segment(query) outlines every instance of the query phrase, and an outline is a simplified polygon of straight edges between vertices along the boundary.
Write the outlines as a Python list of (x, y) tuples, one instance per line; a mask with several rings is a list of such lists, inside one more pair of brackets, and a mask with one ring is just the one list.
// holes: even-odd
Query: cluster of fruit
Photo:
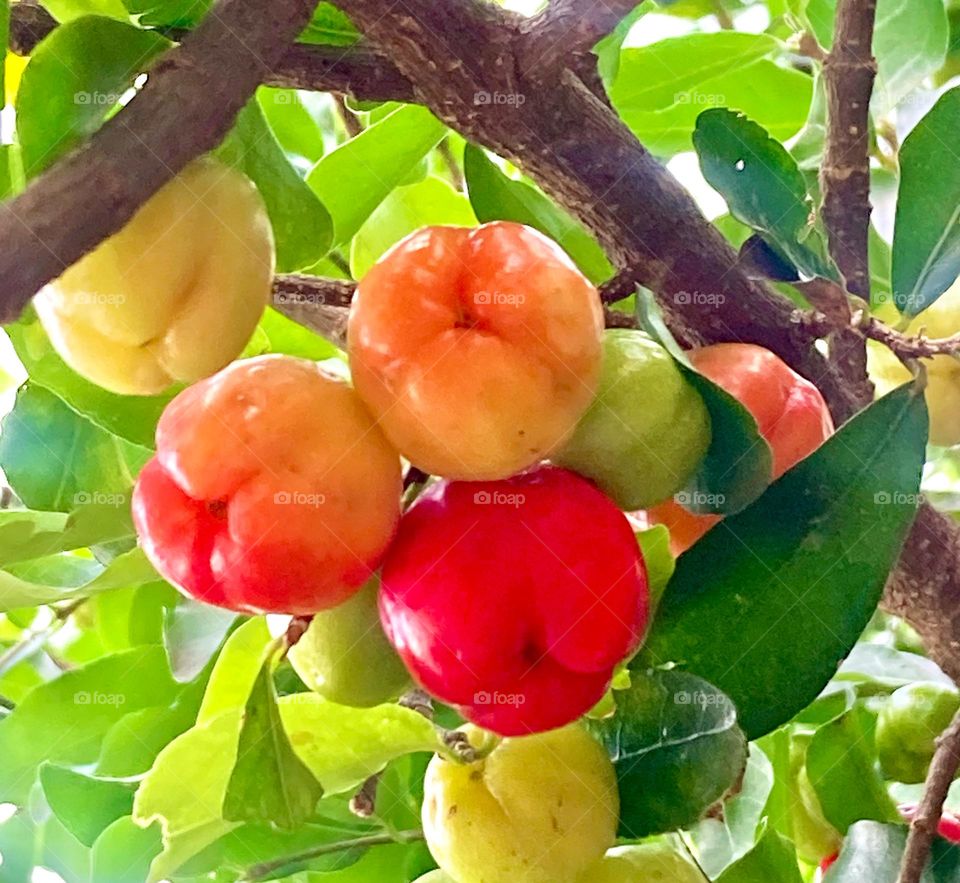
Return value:
[[(639, 648), (650, 616), (646, 568), (627, 511), (668, 526), (678, 555), (718, 520), (689, 512), (672, 499), (697, 471), (711, 442), (710, 418), (703, 400), (662, 346), (638, 331), (604, 331), (599, 294), (556, 245), (532, 229), (509, 223), (421, 229), (394, 247), (362, 279), (349, 314), (348, 351), (352, 383), (315, 362), (279, 355), (237, 360), (269, 298), (274, 249), (265, 209), (252, 184), (213, 160), (201, 160), (160, 191), (124, 228), (39, 294), (36, 307), (57, 349), (76, 370), (112, 391), (152, 394), (177, 381), (191, 384), (168, 404), (157, 426), (155, 455), (138, 476), (132, 509), (141, 545), (162, 575), (196, 599), (242, 612), (311, 615), (311, 625), (289, 656), (306, 685), (337, 703), (374, 704), (398, 696), (412, 679), (482, 729), (504, 737), (478, 764), (460, 766), (436, 757), (427, 776), (423, 824), (440, 867), (457, 880), (575, 881), (631, 878), (640, 852), (603, 856), (615, 840), (618, 798), (610, 761), (577, 721), (604, 696), (616, 667)], [(833, 429), (818, 390), (761, 347), (724, 343), (690, 353), (694, 366), (745, 404), (773, 451), (773, 479), (814, 450)], [(433, 478), (404, 513), (403, 460)], [(679, 863), (669, 879), (692, 867), (681, 854), (661, 849), (661, 860)], [(506, 838), (510, 848), (488, 855), (489, 840)], [(503, 784), (520, 767), (525, 790)]]

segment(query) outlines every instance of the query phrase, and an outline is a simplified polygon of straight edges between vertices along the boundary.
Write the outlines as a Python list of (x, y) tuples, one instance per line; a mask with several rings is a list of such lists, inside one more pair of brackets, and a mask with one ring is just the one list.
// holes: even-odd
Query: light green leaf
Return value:
[(219, 655), (209, 680), (197, 718), (197, 725), (204, 724), (220, 716), (226, 711), (241, 711), (246, 704), (258, 676), (265, 653), (271, 639), (264, 617), (256, 617), (243, 624), (229, 637)]
[(143, 829), (134, 822), (129, 815), (112, 822), (97, 839), (91, 851), (91, 880), (97, 883), (129, 883), (134, 880), (145, 880), (149, 873), (150, 860), (163, 849), (160, 834), (155, 828)]
[(104, 16), (125, 22), (129, 22), (129, 15), (121, 0), (45, 0), (44, 6), (59, 22), (64, 23), (86, 15), (95, 15)]
[(780, 883), (802, 883), (794, 846), (770, 827), (763, 833), (754, 848), (727, 868), (717, 879), (717, 883), (757, 883), (769, 881)]
[(401, 706), (388, 704), (367, 708), (354, 708), (330, 703), (313, 693), (301, 693), (280, 698), (279, 703), (282, 720), (293, 748), (319, 781), (327, 794), (341, 793), (357, 786), (392, 759), (411, 752), (442, 750), (442, 745), (437, 730), (431, 722), (417, 712)]
[(112, 725), (125, 715), (143, 708), (172, 700), (178, 687), (170, 677), (162, 647), (152, 645), (104, 657), (82, 667), (64, 673), (30, 692), (11, 714), (0, 720), (0, 755), (4, 759), (0, 769), (0, 801), (23, 802), (32, 786), (40, 763), (44, 761), (69, 764), (87, 764), (96, 760), (101, 741)]
[(58, 27), (36, 47), (23, 74), (16, 102), (18, 132), (25, 171), (28, 178), (35, 176), (99, 128), (138, 75), (147, 69), (154, 58), (171, 44), (163, 37), (111, 18), (90, 16), (76, 19)]
[(423, 226), (434, 225), (475, 226), (477, 220), (468, 199), (440, 178), (429, 176), (418, 183), (399, 187), (391, 192), (370, 216), (358, 232), (351, 243), (350, 261), (351, 275), (359, 280), (369, 269), (388, 249), (407, 235)]
[(274, 233), (278, 271), (287, 272), (305, 268), (321, 259), (330, 248), (333, 232), (330, 215), (291, 164), (270, 128), (256, 99), (247, 104), (237, 117), (233, 127), (216, 152), (220, 159), (245, 173), (256, 185), (266, 205)]
[(393, 189), (403, 183), (405, 178), (442, 139), (446, 129), (427, 109), (411, 105), (401, 107), (322, 158), (308, 174), (307, 182), (321, 200), (334, 220), (334, 245), (343, 244), (351, 239), (366, 220)]
[(483, 223), (495, 220), (509, 220), (528, 225), (540, 231), (558, 243), (577, 264), (585, 275), (597, 284), (611, 277), (614, 269), (597, 241), (582, 225), (557, 206), (545, 195), (527, 183), (510, 179), (477, 147), (468, 144), (465, 151), (464, 170), (471, 202), (478, 219)]

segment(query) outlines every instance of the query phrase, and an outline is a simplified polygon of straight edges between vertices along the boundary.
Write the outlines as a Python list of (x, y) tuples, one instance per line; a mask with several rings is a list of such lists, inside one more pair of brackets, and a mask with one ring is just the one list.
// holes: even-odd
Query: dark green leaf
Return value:
[(875, 403), (848, 422), (816, 452), (784, 475), (745, 511), (724, 520), (681, 558), (643, 650), (633, 663), (637, 668), (673, 661), (712, 682), (735, 701), (743, 728), (752, 740), (786, 722), (818, 695), (868, 624), (916, 511), (927, 433), (927, 415), (923, 397), (906, 385)]
[(553, 203), (548, 197), (527, 183), (510, 179), (478, 147), (467, 145), (464, 156), (464, 171), (471, 203), (480, 223), (496, 220), (507, 220), (525, 224), (539, 230), (557, 242), (579, 266), (582, 272), (597, 285), (613, 275), (614, 269), (594, 237), (577, 221)]
[(374, 210), (394, 188), (404, 183), (407, 176), (439, 142), (447, 130), (429, 111), (421, 106), (402, 106), (322, 158), (309, 173), (307, 182), (332, 216), (334, 225), (334, 245), (340, 245), (350, 240)]
[[(905, 826), (884, 824), (872, 821), (860, 821), (850, 827), (838, 860), (830, 870), (829, 883), (897, 883), (904, 849), (906, 844), (907, 830)], [(960, 848), (938, 837), (934, 842), (921, 879), (921, 883), (957, 883), (960, 879)]]
[(5, 760), (0, 767), (0, 801), (22, 802), (31, 788), (39, 765), (44, 761), (59, 763), (91, 763), (96, 759), (102, 738), (112, 725), (123, 716), (142, 708), (171, 701), (177, 688), (170, 676), (162, 647), (155, 646), (139, 648), (99, 659), (80, 668), (69, 671), (30, 692), (11, 714), (0, 720), (0, 755)]
[(753, 849), (726, 869), (717, 879), (717, 883), (772, 883), (803, 883), (793, 846), (773, 829), (768, 829), (760, 838)]
[(759, 433), (756, 421), (745, 407), (730, 394), (697, 371), (667, 329), (653, 295), (641, 289), (636, 297), (639, 316), (647, 331), (668, 350), (685, 376), (700, 392), (711, 418), (711, 444), (697, 473), (686, 487), (674, 497), (685, 507), (693, 512), (722, 514), (737, 512), (759, 497), (768, 486), (772, 472), (772, 456), (769, 446)]
[(333, 230), (330, 215), (291, 164), (267, 123), (262, 110), (255, 99), (249, 102), (238, 116), (231, 131), (216, 152), (223, 161), (244, 172), (256, 185), (265, 203), (273, 228), (276, 245), (278, 271), (287, 272), (305, 268), (321, 259), (328, 251), (332, 242)]
[(875, 719), (862, 705), (856, 705), (850, 711), (820, 727), (809, 744), (806, 756), (807, 773), (816, 793), (823, 812), (828, 821), (842, 833), (857, 820), (866, 819), (884, 822), (898, 822), (900, 817), (876, 768)]
[(621, 803), (620, 834), (632, 838), (674, 830), (696, 822), (739, 780), (747, 760), (747, 742), (737, 724), (736, 709), (727, 697), (701, 679), (679, 671), (633, 671), (630, 689), (614, 692), (617, 709), (613, 716), (586, 722), (608, 750), (617, 775)]
[(804, 179), (795, 161), (780, 143), (771, 138), (765, 129), (742, 114), (718, 108), (705, 111), (698, 117), (693, 141), (700, 158), (701, 169), (707, 181), (723, 195), (735, 217), (761, 234), (807, 276), (838, 277), (826, 254), (826, 250), (820, 232), (809, 223), (812, 205)]
[(136, 782), (88, 776), (65, 767), (47, 763), (40, 767), (40, 780), (46, 800), (55, 816), (76, 839), (87, 846), (92, 846), (101, 833), (113, 822), (131, 813)]
[(99, 128), (140, 73), (146, 70), (152, 60), (171, 44), (164, 37), (110, 18), (88, 16), (71, 21), (58, 27), (35, 48), (21, 81), (16, 103), (18, 132), (27, 178), (35, 176)]
[(81, 505), (94, 504), (127, 508), (136, 474), (152, 454), (149, 450), (119, 439), (80, 416), (50, 391), (28, 383), (19, 390), (13, 410), (4, 418), (0, 435), (0, 466), (17, 495), (30, 508), (68, 512)]
[(955, 87), (944, 94), (908, 135), (900, 150), (900, 179), (892, 253), (892, 279), (894, 300), (899, 310), (909, 316), (914, 316), (933, 303), (955, 280), (960, 272), (960, 165), (945, 161), (944, 145), (953, 141), (960, 128), (960, 87)]
[(238, 746), (237, 759), (228, 784), (223, 806), (223, 818), (229, 821), (268, 821), (283, 829), (295, 829), (312, 815), (324, 791), (310, 770), (294, 752), (283, 726), (277, 706), (271, 670), (271, 663), (268, 659), (263, 666), (245, 707)]

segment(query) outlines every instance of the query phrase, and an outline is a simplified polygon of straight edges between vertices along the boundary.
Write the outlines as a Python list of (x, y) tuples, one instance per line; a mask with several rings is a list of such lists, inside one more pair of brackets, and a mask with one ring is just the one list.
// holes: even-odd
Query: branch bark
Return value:
[(924, 788), (924, 795), (912, 819), (907, 843), (902, 860), (898, 883), (919, 883), (928, 859), (931, 846), (936, 835), (949, 789), (960, 764), (960, 711), (938, 740), (936, 752), (929, 768)]
[[(121, 229), (143, 203), (194, 158), (218, 145), (238, 112), (309, 19), (314, 3), (310, 0), (276, 0), (267, 7), (255, 0), (221, 0), (181, 45), (170, 50), (154, 66), (142, 91), (82, 146), (56, 164), (16, 198), (0, 205), (0, 277), (4, 284), (0, 321), (12, 321), (37, 291), (109, 235)], [(73, 214), (76, 221), (64, 222)]]

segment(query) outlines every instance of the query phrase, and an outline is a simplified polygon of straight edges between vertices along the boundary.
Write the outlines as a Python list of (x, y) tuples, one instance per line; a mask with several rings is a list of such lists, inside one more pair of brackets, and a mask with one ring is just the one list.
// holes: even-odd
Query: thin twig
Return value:
[(370, 818), (375, 814), (377, 793), (382, 773), (378, 772), (370, 776), (362, 785), (349, 801), (349, 808), (351, 812), (361, 818)]
[(86, 602), (87, 598), (79, 598), (65, 605), (53, 608), (53, 618), (43, 629), (27, 631), (21, 639), (6, 650), (0, 657), (0, 675), (4, 674), (22, 660), (28, 658), (41, 649), (44, 645), (66, 622), (72, 614)]
[(319, 845), (310, 849), (284, 857), (256, 864), (250, 867), (242, 878), (247, 883), (269, 879), (276, 872), (285, 868), (304, 864), (316, 858), (351, 849), (359, 849), (397, 843), (402, 844), (418, 842), (425, 838), (421, 829), (414, 829), (397, 832), (372, 834)]
[(365, 129), (356, 114), (348, 107), (342, 94), (334, 94), (334, 100), (335, 106), (339, 117), (349, 138), (354, 138)]
[(951, 784), (960, 766), (960, 711), (937, 741), (937, 747), (926, 778), (923, 797), (911, 822), (907, 844), (903, 855), (898, 883), (919, 883), (943, 812), (943, 807)]

